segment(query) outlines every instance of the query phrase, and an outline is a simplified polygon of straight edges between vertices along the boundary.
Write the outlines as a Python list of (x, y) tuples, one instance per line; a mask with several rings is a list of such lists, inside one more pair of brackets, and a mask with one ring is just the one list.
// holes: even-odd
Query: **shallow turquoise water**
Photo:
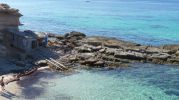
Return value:
[[(175, 66), (167, 66), (147, 64), (137, 64), (133, 67), (129, 68), (123, 68), (116, 70), (103, 70), (99, 71), (93, 70), (88, 71), (86, 70), (80, 70), (79, 73), (74, 74), (66, 76), (66, 75), (53, 74), (49, 75), (43, 73), (39, 73), (35, 75), (29, 79), (22, 82), (18, 84), (23, 87), (25, 85), (21, 99), (44, 100), (179, 100), (179, 69)], [(35, 76), (39, 81), (33, 80)], [(29, 86), (29, 83), (36, 83), (34, 84)], [(43, 77), (38, 79), (39, 76)]]
[(90, 35), (101, 35), (111, 37), (121, 38), (127, 40), (134, 41), (138, 43), (154, 45), (166, 44), (175, 43), (179, 43), (179, 1), (177, 0), (87, 0), (29, 0), (0, 0), (3, 2), (10, 4), (12, 7), (19, 8), (23, 15), (24, 15), (21, 20), (24, 25), (20, 29), (29, 29), (39, 31), (44, 31), (48, 32), (61, 33), (68, 32), (74, 30), (84, 32)]

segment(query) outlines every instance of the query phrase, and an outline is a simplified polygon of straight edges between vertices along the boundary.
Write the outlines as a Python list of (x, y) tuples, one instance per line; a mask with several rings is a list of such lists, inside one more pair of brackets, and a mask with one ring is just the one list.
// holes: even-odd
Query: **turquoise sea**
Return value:
[(20, 9), (20, 12), (24, 15), (21, 19), (21, 23), (24, 24), (20, 29), (29, 29), (37, 31), (43, 31), (57, 33), (63, 34), (61, 33), (69, 32), (73, 30), (87, 33), (89, 35), (101, 35), (111, 37), (121, 38), (127, 40), (133, 41), (138, 43), (154, 45), (167, 44), (179, 43), (179, 1), (177, 0), (0, 0), (0, 2), (4, 2), (9, 4), (13, 7)]
[[(75, 30), (86, 33), (88, 36), (97, 35), (117, 38), (136, 42), (137, 43), (153, 45), (174, 44), (179, 44), (179, 0), (1, 0), (0, 2), (8, 3), (11, 6), (20, 9), (20, 12), (24, 15), (21, 19), (21, 23), (25, 24), (19, 28), (23, 30), (27, 29), (39, 31), (51, 32), (61, 34)], [(179, 66), (144, 64), (135, 64), (130, 68), (123, 68), (115, 70), (106, 70), (100, 71), (88, 70), (80, 70), (78, 73), (67, 76), (58, 74), (42, 78), (30, 86), (31, 90), (24, 88), (24, 93), (20, 99), (53, 100), (179, 100)]]

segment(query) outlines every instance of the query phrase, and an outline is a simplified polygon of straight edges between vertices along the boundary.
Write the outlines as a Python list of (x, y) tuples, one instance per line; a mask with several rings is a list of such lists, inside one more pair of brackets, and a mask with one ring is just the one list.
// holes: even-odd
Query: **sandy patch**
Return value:
[[(8, 100), (19, 97), (21, 93), (20, 87), (15, 83), (17, 82), (13, 82), (9, 83), (9, 84), (5, 86), (5, 91), (2, 91), (1, 87), (0, 90), (1, 91), (0, 94), (0, 100)], [(12, 78), (13, 78), (13, 75), (15, 74), (10, 74), (6, 75), (2, 75), (1, 77), (4, 76), (4, 82), (6, 82)]]
[[(47, 70), (50, 68), (48, 67), (42, 67), (40, 68), (35, 72), (31, 75), (27, 76), (21, 78), (21, 80), (16, 82), (12, 82), (6, 85), (5, 88), (7, 90), (2, 92), (1, 87), (0, 89), (1, 93), (0, 91), (0, 100), (13, 100), (11, 99), (15, 100), (19, 97), (20, 97), (22, 93), (22, 89), (25, 87), (22, 87), (17, 83), (23, 81), (25, 79), (30, 78), (30, 77), (35, 75), (36, 74), (45, 70)], [(14, 74), (7, 74), (9, 75), (5, 75), (0, 76), (0, 78), (3, 76), (4, 76), (4, 82), (6, 82), (14, 77)]]

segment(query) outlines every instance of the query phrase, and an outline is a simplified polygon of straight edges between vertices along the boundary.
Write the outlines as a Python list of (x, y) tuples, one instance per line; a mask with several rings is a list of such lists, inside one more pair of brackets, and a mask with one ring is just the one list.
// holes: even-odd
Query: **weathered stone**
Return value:
[(111, 48), (119, 48), (120, 46), (118, 44), (112, 43), (104, 43), (104, 46)]
[(165, 45), (161, 47), (164, 49), (170, 50), (174, 51), (172, 50), (176, 51), (179, 50), (179, 45)]
[(115, 58), (112, 56), (102, 56), (102, 59), (106, 61), (115, 61)]
[(95, 62), (94, 65), (97, 66), (104, 66), (105, 62), (104, 64), (104, 61), (100, 61), (102, 60)]
[(179, 56), (179, 51), (178, 51), (174, 54), (177, 56)]
[(85, 53), (92, 52), (92, 50), (90, 48), (86, 47), (77, 47), (79, 48), (75, 48), (77, 49), (79, 53)]
[(176, 50), (171, 50), (167, 53), (171, 55), (176, 53)]
[(55, 37), (60, 40), (64, 39), (65, 38), (61, 35), (59, 35)]
[[(71, 38), (64, 39), (69, 41), (64, 43), (67, 43), (62, 45), (73, 44), (74, 44), (73, 42), (75, 41), (75, 44), (79, 44), (81, 45), (74, 45), (75, 49), (72, 48), (71, 51), (72, 50), (74, 54), (73, 55), (76, 55), (77, 58), (73, 58), (75, 56), (72, 56), (72, 58), (69, 57), (68, 56), (69, 62), (70, 63), (72, 63), (91, 66), (109, 67), (115, 68), (116, 67), (126, 66), (131, 63), (140, 62), (144, 62), (142, 63), (149, 62), (159, 64), (179, 64), (179, 61), (176, 59), (179, 59), (179, 54), (177, 48), (171, 50), (160, 47), (150, 46), (146, 46), (140, 45), (133, 43), (115, 39), (111, 38), (99, 37), (90, 37), (84, 38), (81, 40), (79, 40), (75, 37), (70, 37), (70, 34), (66, 34), (68, 35), (66, 36)], [(175, 52), (171, 53), (169, 53), (173, 50)]]
[(83, 65), (87, 65), (91, 66), (95, 64), (94, 63), (98, 62), (97, 61), (96, 59), (91, 58), (84, 61), (79, 62)]
[(115, 50), (108, 50), (107, 48), (106, 53), (108, 55), (114, 55), (115, 54)]
[(114, 56), (117, 58), (120, 58), (134, 60), (140, 60), (145, 59), (145, 56), (141, 53), (140, 53), (134, 52), (136, 53), (132, 52), (117, 52), (117, 54), (116, 52)]
[(41, 60), (37, 62), (36, 65), (41, 66), (47, 66), (48, 65), (46, 60)]
[(91, 47), (90, 49), (93, 51), (98, 51), (103, 48), (100, 46), (96, 46), (98, 47)]
[(169, 58), (170, 58), (172, 57), (168, 54), (164, 54), (166, 53), (162, 54), (153, 54), (150, 56), (148, 57), (152, 59), (156, 59), (167, 60)]
[(70, 56), (69, 59), (70, 62), (75, 62), (79, 60), (77, 56), (76, 55), (74, 56)]
[(161, 64), (165, 61), (158, 59), (152, 59), (152, 62), (156, 64)]
[(67, 33), (63, 36), (67, 38), (76, 37), (82, 37), (83, 38), (87, 36), (85, 34), (80, 32), (73, 31), (69, 33)]
[(98, 51), (101, 53), (104, 53), (106, 50), (106, 48), (104, 48)]
[(77, 55), (80, 59), (84, 60), (82, 59), (88, 59), (92, 57), (95, 57), (95, 54), (93, 53), (80, 53)]
[(127, 63), (131, 62), (129, 60), (125, 59), (115, 58), (115, 62)]
[(160, 53), (161, 51), (161, 49), (156, 47), (152, 47), (150, 46), (146, 49), (146, 53), (150, 54), (153, 53)]
[(87, 44), (95, 46), (101, 46), (103, 44), (101, 42), (97, 41), (88, 41)]
[(135, 56), (142, 60), (142, 59), (145, 60), (146, 58), (146, 54), (145, 53), (135, 52)]
[(136, 52), (145, 53), (147, 47), (145, 46), (130, 46), (126, 48), (125, 46), (125, 50), (127, 51), (132, 51)]
[(179, 63), (179, 59), (168, 59), (168, 62), (178, 64)]

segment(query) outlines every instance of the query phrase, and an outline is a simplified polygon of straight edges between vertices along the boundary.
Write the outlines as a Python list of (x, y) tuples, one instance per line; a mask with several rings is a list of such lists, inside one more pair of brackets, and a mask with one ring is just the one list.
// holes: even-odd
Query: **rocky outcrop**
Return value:
[(20, 24), (19, 18), (23, 15), (20, 14), (18, 9), (10, 8), (10, 6), (6, 4), (0, 4), (0, 30), (2, 30), (8, 28), (18, 29), (18, 27)]
[[(70, 32), (72, 33), (68, 33), (63, 36), (61, 34), (60, 39), (56, 39), (56, 40), (53, 45), (54, 47), (57, 43), (61, 43), (60, 46), (65, 48), (60, 48), (65, 50), (68, 49), (68, 51), (64, 53), (64, 57), (58, 60), (60, 60), (73, 66), (77, 64), (79, 64), (94, 67), (107, 67), (111, 68), (118, 67), (122, 67), (130, 65), (131, 63), (138, 62), (146, 62), (158, 64), (175, 64), (179, 65), (179, 45), (169, 45), (156, 47), (154, 46), (147, 46), (130, 42), (119, 40), (114, 38), (98, 37), (86, 37), (86, 35), (82, 33), (78, 32)], [(54, 36), (53, 34), (53, 38), (55, 38), (55, 34)], [(67, 54), (71, 56), (66, 56)]]
[[(6, 4), (0, 4), (0, 43), (1, 45), (4, 40), (3, 38), (5, 37), (3, 37), (4, 35), (2, 34), (6, 34), (4, 32), (5, 29), (9, 29), (18, 30), (18, 27), (20, 24), (19, 18), (23, 15), (20, 14), (18, 9), (10, 8), (10, 6)], [(7, 49), (6, 51), (8, 51)]]

